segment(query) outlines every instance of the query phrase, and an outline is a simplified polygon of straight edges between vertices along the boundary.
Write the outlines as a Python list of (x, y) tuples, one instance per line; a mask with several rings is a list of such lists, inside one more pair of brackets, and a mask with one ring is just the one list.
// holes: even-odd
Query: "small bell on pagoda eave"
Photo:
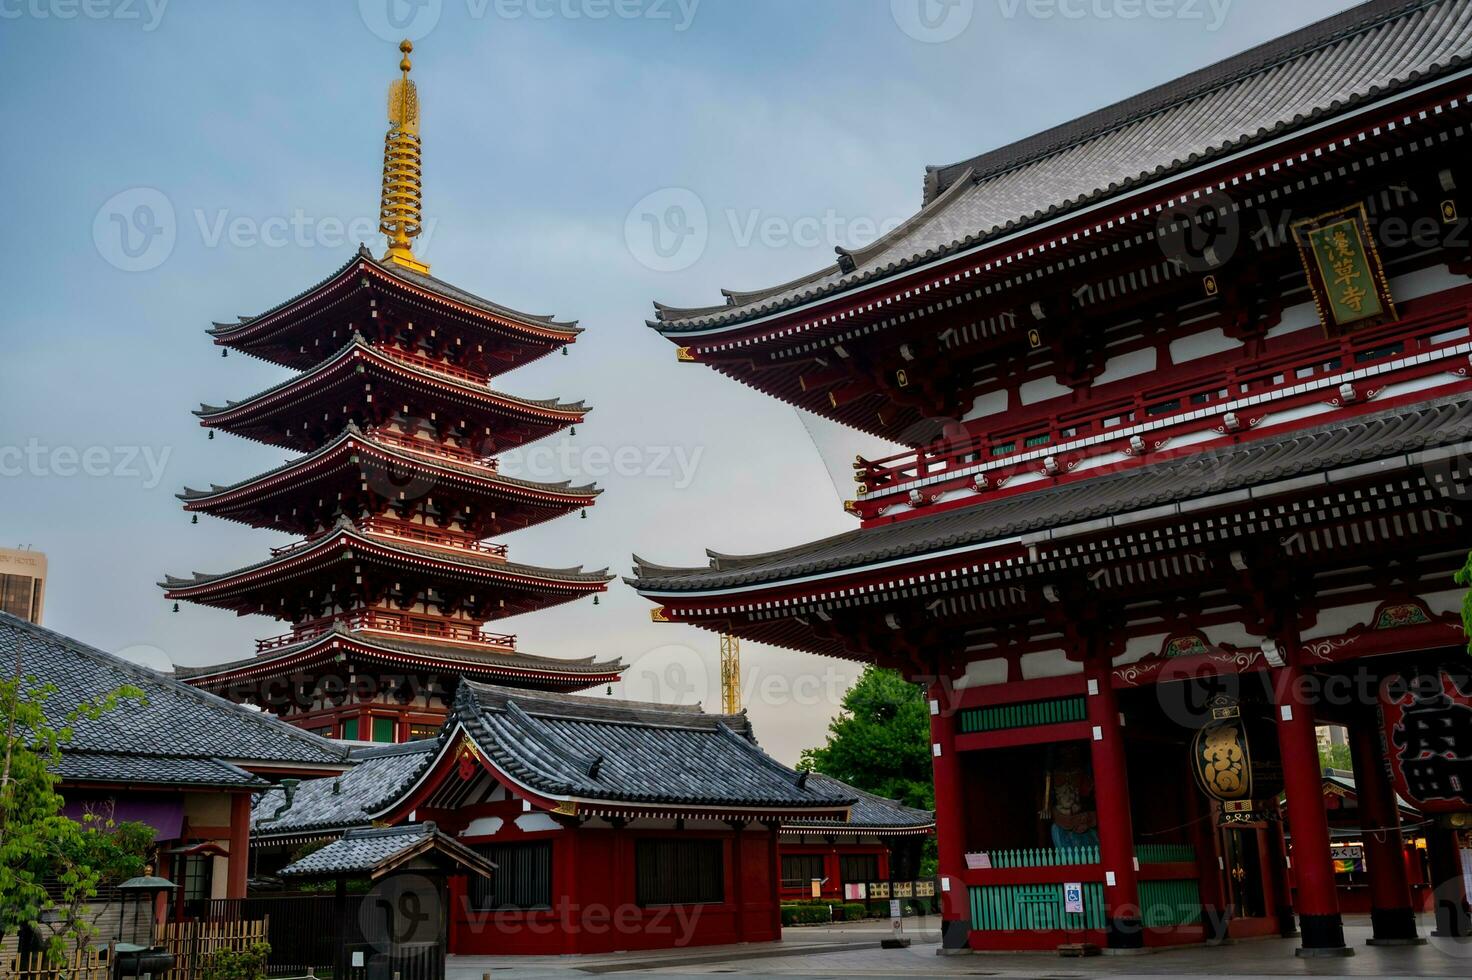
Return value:
[(172, 612), (176, 614), (180, 612), (180, 607), (177, 601), (173, 603)]
[(196, 525), (200, 522), (197, 514), (192, 515), (191, 524)]

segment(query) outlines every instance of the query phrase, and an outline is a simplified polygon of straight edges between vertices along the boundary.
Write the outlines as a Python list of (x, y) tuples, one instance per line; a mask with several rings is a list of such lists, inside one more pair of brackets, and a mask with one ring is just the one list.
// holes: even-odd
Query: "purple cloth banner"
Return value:
[(157, 830), (156, 841), (163, 842), (181, 839), (184, 820), (183, 800), (178, 796), (148, 795), (111, 797), (68, 797), (62, 811), (64, 816), (81, 823), (89, 811), (102, 819), (111, 819), (116, 822), (142, 822)]

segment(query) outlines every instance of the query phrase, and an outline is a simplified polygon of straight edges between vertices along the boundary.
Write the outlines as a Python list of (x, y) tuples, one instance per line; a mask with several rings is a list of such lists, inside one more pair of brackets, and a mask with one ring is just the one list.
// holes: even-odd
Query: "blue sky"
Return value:
[[(510, 538), (515, 560), (627, 570), (631, 551), (664, 563), (698, 563), (704, 550), (765, 551), (852, 527), (840, 508), (852, 452), (884, 449), (674, 358), (673, 348), (645, 327), (652, 299), (695, 305), (719, 301), (719, 288), (757, 288), (808, 272), (918, 208), (923, 171), (1023, 137), (1350, 6), (1339, 0), (636, 0), (208, 0), (0, 0), (7, 256), (0, 264), (0, 546), (33, 545), (51, 557), (47, 626), (144, 660), (199, 663), (243, 657), (279, 624), (196, 607), (173, 616), (154, 584), (165, 572), (220, 571), (260, 559), (279, 536), (206, 519), (192, 527), (173, 496), (182, 486), (232, 482), (282, 462), (282, 452), (226, 436), (209, 441), (189, 413), (199, 402), (241, 397), (281, 380), (285, 372), (240, 356), (223, 359), (202, 332), (209, 323), (269, 307), (323, 278), (365, 237), (373, 250), (386, 86), (395, 73), (397, 35), (411, 32), (422, 103), (428, 239), (421, 251), (440, 277), (514, 307), (579, 319), (588, 331), (569, 357), (548, 358), (499, 382), (515, 394), (588, 399), (597, 409), (564, 452), (516, 461), (529, 476), (597, 478), (607, 491), (586, 522), (570, 518)], [(717, 638), (685, 627), (651, 625), (643, 600), (619, 584), (608, 599), (503, 622), (530, 653), (624, 657), (628, 696), (689, 699), (715, 693)], [(748, 701), (761, 741), (785, 762), (818, 741), (855, 666), (747, 645)], [(642, 213), (670, 201), (692, 204), (704, 244), (663, 258), (640, 233)]]

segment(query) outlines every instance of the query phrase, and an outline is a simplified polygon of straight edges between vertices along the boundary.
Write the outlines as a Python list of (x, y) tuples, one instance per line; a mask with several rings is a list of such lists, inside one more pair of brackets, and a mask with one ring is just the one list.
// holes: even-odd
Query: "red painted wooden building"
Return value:
[(449, 890), (449, 952), (456, 954), (562, 954), (778, 940), (781, 936), (779, 835), (785, 824), (800, 822), (806, 834), (826, 825), (840, 833), (857, 796), (842, 785), (787, 769), (759, 750), (745, 715), (707, 715), (702, 710), (463, 683), (444, 729), (433, 743), (366, 750), (340, 780), (315, 780), (299, 787), (288, 805), (266, 796), (256, 808), (253, 833), (259, 871), (279, 870), (295, 847), (369, 825), (434, 822), (440, 831), (473, 848), (498, 867), (492, 878), (452, 878)]
[[(811, 772), (808, 783), (855, 799), (845, 823), (788, 821), (782, 827), (779, 842), (781, 858), (781, 898), (789, 901), (819, 897), (835, 901), (875, 899), (871, 885), (896, 881), (913, 882), (919, 879), (923, 843), (935, 833), (934, 814), (865, 792), (833, 778)], [(812, 884), (818, 883), (816, 896)]]
[(576, 324), (513, 310), (434, 278), (410, 248), (419, 228), (419, 104), (405, 57), (391, 96), (382, 209), (388, 252), (378, 260), (362, 249), (326, 279), (264, 313), (213, 326), (215, 344), (300, 373), (255, 395), (197, 411), (202, 426), (301, 454), (281, 467), (239, 482), (180, 494), (186, 509), (294, 536), (259, 563), (224, 573), (165, 579), (166, 598), (279, 619), (290, 630), (259, 642), (252, 658), (179, 671), (189, 682), (239, 702), (259, 705), (319, 734), (348, 740), (394, 742), (434, 735), (461, 678), (546, 690), (578, 690), (615, 681), (622, 667), (618, 662), (545, 658), (519, 651), (515, 635), (487, 630), (485, 624), (602, 593), (610, 577), (602, 571), (540, 567), (511, 560), (507, 545), (486, 541), (591, 507), (599, 491), (594, 487), (530, 482), (500, 473), (498, 454), (573, 429), (590, 411), (583, 403), (528, 399), (501, 392), (491, 381), (510, 370), (568, 348), (581, 333)]
[[(722, 553), (696, 568), (636, 561), (634, 585), (658, 606), (654, 617), (779, 646), (895, 667), (929, 686), (946, 948), (1047, 948), (1079, 940), (1121, 949), (1300, 931), (1302, 955), (1346, 954), (1313, 726), (1349, 727), (1368, 849), (1375, 942), (1416, 942), (1418, 932), (1403, 866), (1395, 793), (1437, 821), (1427, 832), (1440, 931), (1467, 929), (1457, 848), (1472, 820), (1472, 696), (1455, 574), (1467, 557), (1472, 404), (1472, 239), (1469, 235), (1472, 5), (1446, 0), (1377, 0), (1054, 129), (926, 174), (923, 209), (893, 233), (791, 283), (726, 293), (723, 305), (658, 309), (653, 327), (678, 346), (678, 358), (907, 448), (895, 457), (854, 461), (853, 531), (756, 557)], [(1285, 817), (1294, 836), (1291, 868), (1281, 840)]]

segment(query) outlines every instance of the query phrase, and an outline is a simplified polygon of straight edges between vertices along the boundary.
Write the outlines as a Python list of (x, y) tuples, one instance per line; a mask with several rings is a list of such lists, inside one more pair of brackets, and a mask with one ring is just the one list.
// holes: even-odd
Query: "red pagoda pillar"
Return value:
[(1439, 938), (1463, 939), (1472, 936), (1472, 917), (1469, 913), (1456, 831), (1438, 824), (1427, 829), (1429, 868), (1434, 899), (1435, 928), (1432, 935)]
[(1324, 806), (1322, 779), (1312, 708), (1305, 694), (1305, 672), (1292, 664), (1275, 670), (1273, 677), (1277, 725), (1289, 819), (1293, 837), (1292, 867), (1297, 887), (1297, 902), (1302, 944), (1296, 952), (1301, 957), (1354, 955), (1345, 944), (1342, 920), (1339, 911), (1327, 816)]
[(1370, 719), (1361, 719), (1350, 731), (1358, 810), (1369, 880), (1373, 936), (1368, 942), (1372, 945), (1419, 945), (1426, 941), (1418, 938), (1410, 888), (1405, 866), (1403, 837), (1400, 826), (1399, 810), (1388, 772), (1379, 729)]
[(961, 790), (962, 781), (959, 757), (955, 749), (955, 711), (951, 709), (951, 693), (943, 681), (937, 680), (928, 686), (932, 742), (938, 869), (941, 879), (942, 951), (968, 949), (971, 925), (967, 886), (965, 882), (965, 827)]
[(1127, 768), (1123, 732), (1116, 693), (1112, 685), (1112, 664), (1107, 655), (1093, 658), (1085, 670), (1088, 685), (1087, 712), (1091, 728), (1092, 763), (1100, 840), (1100, 858), (1105, 877), (1104, 898), (1107, 911), (1106, 942), (1110, 949), (1141, 949), (1144, 945)]

